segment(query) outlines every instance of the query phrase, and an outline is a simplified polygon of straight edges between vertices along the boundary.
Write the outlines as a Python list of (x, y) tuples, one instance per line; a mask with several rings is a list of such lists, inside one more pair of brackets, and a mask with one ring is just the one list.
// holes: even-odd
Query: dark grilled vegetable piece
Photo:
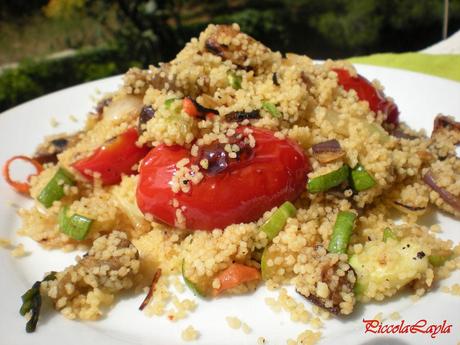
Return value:
[(141, 134), (144, 130), (142, 127), (142, 125), (144, 125), (155, 116), (155, 111), (151, 105), (148, 105), (143, 107), (140, 113), (138, 123), (138, 133)]
[(327, 163), (338, 159), (344, 156), (345, 154), (341, 147), (339, 142), (335, 139), (330, 140), (326, 141), (313, 145), (312, 148), (313, 156), (321, 163)]
[(274, 85), (278, 86), (280, 85), (278, 79), (277, 74), (276, 72), (272, 74), (272, 81)]
[(447, 116), (439, 114), (440, 115), (437, 115), (434, 121), (432, 136), (436, 134), (439, 130), (445, 129), (449, 131), (460, 131), (460, 122), (456, 122), (454, 118), (452, 117)]
[(158, 281), (161, 276), (161, 269), (158, 269), (155, 273), (154, 277), (152, 279), (149, 290), (145, 298), (138, 309), (142, 311), (145, 307), (146, 307), (152, 298), (155, 291), (156, 287)]
[(44, 281), (54, 280), (56, 277), (56, 272), (51, 272), (41, 281), (36, 281), (29, 290), (28, 290), (21, 296), (22, 304), (19, 311), (22, 316), (24, 316), (31, 311), (31, 316), (26, 325), (26, 332), (29, 333), (35, 332), (39, 317), (42, 301), (40, 290), (41, 282)]
[(112, 99), (113, 98), (110, 97), (103, 99), (98, 102), (95, 108), (96, 114), (100, 117), (102, 117), (104, 109), (107, 106), (111, 103)]
[(397, 138), (402, 139), (410, 140), (414, 140), (418, 138), (417, 136), (411, 135), (404, 132), (400, 129), (396, 128), (391, 133), (391, 135)]
[[(317, 283), (313, 286), (297, 286), (296, 291), (301, 295), (314, 304), (336, 315), (347, 314), (351, 311), (344, 312), (341, 308), (340, 304), (344, 301), (343, 294), (349, 294), (353, 291), (356, 281), (356, 275), (353, 269), (350, 265), (339, 261), (333, 264), (329, 263), (322, 265), (321, 272), (320, 282), (328, 285), (329, 293), (328, 297), (322, 297), (317, 294)], [(336, 274), (338, 270), (342, 271), (340, 275)]]
[[(210, 36), (209, 36), (205, 42), (205, 47), (206, 51), (220, 57), (224, 60), (229, 60), (240, 69), (248, 71), (253, 69), (254, 66), (248, 65), (248, 47), (255, 45), (262, 45), (251, 37), (235, 29), (230, 25), (218, 25), (215, 32)], [(236, 46), (231, 44), (229, 45), (221, 43), (220, 42), (222, 38), (232, 38), (238, 35), (241, 35), (242, 40), (246, 41), (244, 45), (240, 45)]]
[(252, 110), (254, 111), (246, 112), (242, 112), (244, 111), (238, 112), (232, 112), (225, 115), (225, 120), (229, 122), (241, 122), (247, 119), (249, 120), (252, 119), (259, 119), (260, 117), (260, 111), (258, 110)]
[(210, 116), (219, 115), (219, 112), (217, 110), (204, 107), (190, 97), (185, 97), (183, 100), (183, 109), (189, 116), (194, 117), (198, 119), (203, 120), (209, 117)]
[(80, 132), (70, 135), (62, 134), (56, 135), (48, 138), (38, 147), (33, 158), (41, 164), (50, 163), (55, 163), (58, 161), (57, 156), (59, 154), (69, 147), (75, 144), (78, 139)]

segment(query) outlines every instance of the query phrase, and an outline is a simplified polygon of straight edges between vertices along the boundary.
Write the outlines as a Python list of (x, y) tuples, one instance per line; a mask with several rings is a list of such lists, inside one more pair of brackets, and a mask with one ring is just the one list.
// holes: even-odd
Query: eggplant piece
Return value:
[(72, 134), (60, 134), (48, 137), (46, 139), (43, 143), (39, 145), (37, 149), (33, 158), (41, 164), (50, 163), (58, 163), (57, 155), (61, 153), (68, 148), (74, 145), (79, 139), (80, 132)]
[(241, 122), (247, 119), (249, 120), (252, 119), (259, 119), (260, 117), (260, 111), (258, 110), (254, 110), (249, 112), (240, 111), (232, 112), (225, 115), (225, 120), (229, 122)]
[[(344, 296), (353, 294), (353, 291), (356, 280), (356, 275), (354, 270), (347, 262), (330, 260), (328, 258), (333, 259), (329, 254), (318, 263), (320, 268), (319, 279), (314, 285), (306, 283), (310, 279), (302, 279), (301, 275), (296, 285), (296, 291), (314, 304), (331, 312), (336, 315), (349, 314), (352, 310), (345, 310), (340, 306), (344, 300)], [(354, 304), (354, 299), (351, 300)]]

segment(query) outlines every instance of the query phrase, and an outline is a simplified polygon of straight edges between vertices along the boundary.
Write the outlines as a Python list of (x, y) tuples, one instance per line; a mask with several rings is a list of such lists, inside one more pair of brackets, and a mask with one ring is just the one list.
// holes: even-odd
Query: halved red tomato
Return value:
[[(191, 191), (174, 193), (170, 185), (173, 175), (177, 170), (176, 163), (185, 157), (194, 162), (188, 150), (180, 146), (171, 146), (161, 145), (151, 150), (142, 163), (137, 190), (137, 203), (142, 213), (148, 213), (164, 223), (174, 226), (176, 219), (176, 210), (171, 200), (177, 200), (185, 218), (187, 229), (211, 230), (215, 228), (224, 228), (230, 224), (250, 222), (259, 219), (264, 212), (288, 200), (293, 201), (304, 191), (310, 166), (307, 158), (300, 147), (290, 140), (276, 138), (272, 132), (251, 127), (256, 144), (254, 148), (242, 145), (239, 158), (232, 160), (228, 159), (223, 151), (218, 149), (218, 145), (211, 144), (209, 148), (202, 148), (201, 156), (195, 159), (195, 164), (205, 155), (210, 164), (208, 170), (202, 170), (204, 177), (199, 184), (191, 185)], [(244, 133), (244, 126), (237, 129), (238, 134)]]
[(72, 166), (88, 179), (92, 179), (92, 173), (99, 173), (103, 184), (108, 185), (120, 183), (122, 174), (128, 175), (133, 174), (132, 167), (142, 159), (149, 151), (149, 147), (139, 147), (135, 144), (138, 139), (138, 134), (135, 128), (131, 128), (120, 135), (110, 140), (100, 147), (95, 150), (93, 154), (72, 164)]
[(380, 110), (386, 117), (385, 122), (392, 124), (398, 125), (399, 111), (395, 103), (388, 100), (383, 92), (377, 89), (365, 78), (359, 74), (355, 77), (352, 77), (348, 71), (344, 69), (333, 69), (333, 71), (337, 73), (339, 83), (347, 92), (351, 89), (355, 90), (360, 100), (367, 101), (369, 104), (369, 108), (376, 113)]

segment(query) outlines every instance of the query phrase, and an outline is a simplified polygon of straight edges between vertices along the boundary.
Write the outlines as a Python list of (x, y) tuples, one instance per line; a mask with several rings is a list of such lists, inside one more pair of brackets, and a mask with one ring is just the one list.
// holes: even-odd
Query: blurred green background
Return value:
[[(0, 111), (41, 95), (72, 85), (121, 73), (131, 66), (146, 66), (171, 59), (191, 37), (195, 36), (209, 23), (239, 23), (243, 31), (262, 41), (272, 49), (306, 54), (314, 58), (342, 58), (380, 52), (417, 51), (441, 40), (445, 0), (268, 0), (264, 1), (244, 0), (211, 1), (203, 0), (0, 0)], [(460, 0), (450, 0), (449, 5), (449, 34), (460, 29)]]

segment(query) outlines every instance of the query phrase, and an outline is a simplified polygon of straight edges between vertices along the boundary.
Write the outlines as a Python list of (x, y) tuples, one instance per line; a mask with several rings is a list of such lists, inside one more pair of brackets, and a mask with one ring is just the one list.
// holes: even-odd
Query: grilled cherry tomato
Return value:
[(352, 77), (348, 71), (343, 69), (333, 69), (333, 71), (337, 73), (339, 83), (347, 92), (351, 89), (355, 90), (360, 100), (367, 101), (369, 104), (369, 108), (376, 113), (380, 110), (386, 117), (385, 122), (392, 124), (398, 125), (399, 111), (395, 103), (388, 100), (383, 92), (375, 88), (367, 79), (360, 75)]
[[(219, 148), (219, 144), (213, 144), (202, 149), (198, 158), (191, 157), (190, 152), (181, 146), (171, 146), (161, 145), (151, 150), (141, 164), (137, 194), (137, 204), (142, 212), (151, 214), (157, 219), (172, 226), (177, 225), (176, 209), (173, 205), (173, 199), (177, 200), (185, 220), (185, 227), (189, 229), (211, 230), (215, 228), (223, 228), (231, 224), (255, 221), (261, 217), (264, 212), (288, 200), (293, 201), (304, 191), (310, 166), (307, 158), (298, 145), (291, 141), (276, 138), (272, 132), (261, 129), (251, 128), (256, 144), (254, 148), (239, 142), (241, 148), (239, 156), (235, 159), (228, 159), (224, 150)], [(184, 158), (188, 158), (194, 164), (198, 164), (201, 159), (208, 158), (209, 168), (201, 170), (205, 177), (197, 184), (191, 184), (190, 192), (173, 192), (170, 185), (173, 175), (177, 171), (176, 163)], [(246, 127), (239, 127), (236, 132), (240, 138)]]
[(132, 167), (142, 159), (148, 152), (150, 148), (144, 147), (139, 147), (135, 144), (138, 138), (138, 134), (135, 128), (131, 128), (120, 135), (108, 141), (102, 146), (95, 150), (93, 154), (74, 163), (72, 166), (88, 179), (93, 179), (92, 174), (88, 174), (88, 171), (94, 173), (99, 173), (103, 184), (110, 185), (120, 182), (122, 174), (128, 175), (133, 173)]

